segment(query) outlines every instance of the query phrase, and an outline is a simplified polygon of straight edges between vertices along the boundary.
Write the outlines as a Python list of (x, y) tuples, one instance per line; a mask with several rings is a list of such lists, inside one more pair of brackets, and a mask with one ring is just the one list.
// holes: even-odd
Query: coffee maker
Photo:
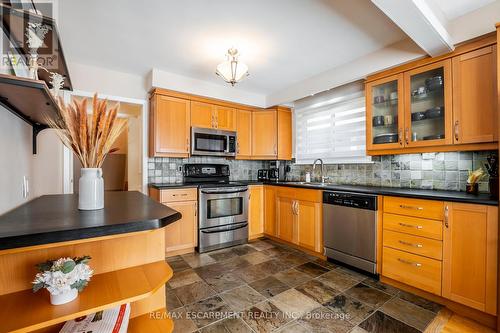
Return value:
[(286, 164), (286, 161), (272, 161), (270, 165), (270, 168), (268, 172), (268, 177), (270, 181), (280, 181), (282, 182), (287, 180), (286, 174), (290, 171), (290, 166)]

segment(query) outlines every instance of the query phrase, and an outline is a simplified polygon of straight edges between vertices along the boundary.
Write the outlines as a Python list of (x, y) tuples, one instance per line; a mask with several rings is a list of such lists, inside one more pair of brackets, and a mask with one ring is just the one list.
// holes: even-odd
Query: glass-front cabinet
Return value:
[(451, 59), (442, 61), (370, 82), (366, 83), (367, 137), (367, 151), (374, 151), (412, 147), (420, 147), (453, 144), (452, 129), (452, 104)]
[(367, 133), (367, 150), (401, 148), (403, 145), (403, 129), (404, 115), (402, 111), (404, 105), (401, 93), (403, 90), (403, 73), (392, 76), (368, 83), (366, 86)]
[(452, 129), (452, 102), (451, 95), (452, 91), (451, 72), (451, 61), (450, 59), (418, 68), (404, 73), (405, 99), (405, 146), (411, 147), (453, 144)]

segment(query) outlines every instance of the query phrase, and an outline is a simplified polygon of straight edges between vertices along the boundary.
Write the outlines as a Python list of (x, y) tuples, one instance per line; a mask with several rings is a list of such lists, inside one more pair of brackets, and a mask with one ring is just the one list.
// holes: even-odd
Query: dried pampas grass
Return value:
[(119, 107), (118, 103), (111, 109), (107, 109), (107, 100), (98, 101), (97, 94), (94, 94), (92, 102), (92, 115), (87, 115), (87, 98), (80, 101), (74, 101), (70, 105), (65, 105), (61, 97), (58, 99), (59, 111), (55, 119), (46, 119), (49, 127), (53, 128), (62, 141), (64, 145), (71, 149), (78, 158), (84, 168), (101, 168), (104, 161), (107, 155), (119, 149), (111, 147), (127, 125), (126, 120), (117, 118)]

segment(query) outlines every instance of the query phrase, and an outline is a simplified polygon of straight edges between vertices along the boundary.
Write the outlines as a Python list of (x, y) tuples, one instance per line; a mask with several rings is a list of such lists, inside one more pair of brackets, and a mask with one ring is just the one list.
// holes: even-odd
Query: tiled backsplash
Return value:
[[(333, 164), (325, 165), (326, 176), (329, 176), (328, 182), (343, 184), (382, 186), (423, 189), (465, 191), (466, 180), (468, 170), (474, 170), (482, 166), (488, 155), (495, 152), (489, 151), (482, 152), (451, 152), (379, 156), (373, 158), (373, 164)], [(218, 163), (230, 165), (231, 180), (257, 180), (257, 169), (269, 168), (270, 163), (266, 161), (243, 161), (212, 157), (192, 157), (187, 159), (175, 158), (150, 158), (148, 164), (148, 178), (150, 183), (174, 183), (182, 182), (182, 165), (186, 163)], [(296, 181), (303, 181), (307, 171), (311, 171), (313, 165), (299, 165), (288, 162), (291, 166), (291, 171), (287, 176), (287, 180)], [(479, 184), (479, 191), (484, 192), (489, 192), (487, 176)], [(312, 175), (312, 179), (319, 175), (318, 168), (316, 173)]]
[(177, 183), (182, 182), (182, 166), (187, 163), (204, 163), (227, 164), (230, 166), (230, 180), (257, 180), (257, 170), (265, 168), (269, 168), (269, 162), (263, 161), (254, 161), (232, 160), (223, 158), (211, 157), (191, 157), (186, 159), (178, 158), (150, 158), (148, 162), (148, 179), (150, 183)]
[[(374, 164), (333, 164), (325, 166), (326, 176), (329, 176), (328, 182), (340, 184), (351, 184), (396, 187), (408, 188), (465, 191), (467, 175), (467, 170), (474, 170), (482, 166), (488, 155), (495, 152), (489, 151), (483, 152), (452, 152), (378, 156), (373, 158)], [(289, 181), (304, 181), (306, 172), (312, 169), (312, 165), (303, 165), (291, 164), (291, 171), (288, 176)], [(484, 192), (489, 192), (488, 177), (485, 177), (479, 184), (479, 191)], [(318, 166), (316, 173), (312, 176), (313, 181), (315, 176), (320, 175)]]

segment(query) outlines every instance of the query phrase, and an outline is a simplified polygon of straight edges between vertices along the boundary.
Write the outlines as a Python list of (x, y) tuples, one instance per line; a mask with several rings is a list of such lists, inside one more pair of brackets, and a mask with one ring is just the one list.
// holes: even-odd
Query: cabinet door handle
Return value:
[(237, 145), (237, 154), (241, 153), (240, 152), (240, 144), (238, 140)]
[(181, 193), (183, 194), (173, 194), (174, 197), (179, 196), (186, 196), (189, 194), (185, 193)]
[(447, 204), (445, 207), (444, 217), (445, 227), (448, 228), (449, 228), (449, 207)]
[(423, 207), (413, 206), (405, 205), (401, 204), (400, 207), (401, 208), (406, 209), (419, 210), (419, 211), (423, 210)]
[(454, 130), (455, 140), (458, 141), (459, 139), (459, 120), (456, 120), (455, 123)]
[(198, 214), (198, 208), (199, 207), (195, 206), (195, 210), (194, 214), (195, 218)]
[(273, 148), (274, 154), (276, 155), (277, 154), (277, 150), (276, 143)]
[(423, 226), (418, 225), (414, 225), (403, 223), (400, 222), (399, 225), (405, 227), (410, 228), (414, 228), (419, 229), (419, 230), (423, 228)]
[(415, 244), (401, 240), (399, 240), (399, 243), (403, 245), (419, 248), (423, 248), (423, 245), (421, 244)]
[(211, 119), (211, 127), (214, 128), (215, 128), (214, 114), (213, 116), (212, 114)]
[(409, 128), (406, 128), (405, 131), (405, 141), (408, 146), (409, 143)]
[(190, 147), (189, 142), (189, 138), (187, 138), (186, 141), (186, 145), (188, 152), (189, 150), (189, 145)]
[(398, 258), (398, 262), (399, 261), (402, 263), (410, 265), (417, 267), (421, 267), (422, 265), (422, 264), (410, 261), (400, 258)]
[(402, 147), (403, 143), (403, 129), (401, 128), (400, 127), (398, 135), (399, 139), (399, 143)]

